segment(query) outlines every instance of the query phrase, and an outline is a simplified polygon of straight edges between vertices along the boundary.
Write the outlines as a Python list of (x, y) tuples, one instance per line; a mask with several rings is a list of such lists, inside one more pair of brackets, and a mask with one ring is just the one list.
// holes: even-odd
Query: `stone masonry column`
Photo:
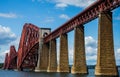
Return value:
[(48, 55), (49, 51), (49, 41), (48, 43), (44, 43), (44, 37), (46, 37), (46, 35), (50, 34), (51, 30), (50, 28), (39, 28), (39, 45), (38, 54), (38, 58), (37, 67), (35, 69), (36, 72), (46, 72), (48, 67), (49, 53)]
[[(37, 66), (35, 70), (37, 72), (46, 72), (47, 70), (48, 64), (48, 60), (49, 54), (48, 53), (49, 49), (49, 45), (47, 44), (39, 44), (40, 46), (39, 45), (38, 57), (38, 61)], [(41, 43), (42, 43), (42, 42), (41, 41)]]
[(113, 33), (112, 22), (112, 12), (108, 12), (110, 11), (106, 12), (101, 12), (99, 15), (99, 27), (98, 32), (99, 30), (98, 35), (98, 47), (97, 60), (97, 64), (95, 68), (95, 75), (111, 75), (115, 76), (118, 75), (116, 65), (114, 53), (113, 37)]
[(40, 70), (43, 71), (47, 71), (49, 59), (49, 53), (48, 55), (49, 49), (49, 43), (45, 44), (43, 44), (43, 48), (41, 53), (40, 64)]
[(71, 73), (76, 74), (76, 73), (83, 74), (87, 74), (87, 68), (86, 63), (85, 52), (85, 48), (84, 35), (84, 26), (82, 25), (79, 26), (74, 29), (75, 30), (74, 41), (74, 61), (71, 71)]
[(56, 39), (54, 39), (50, 41), (49, 55), (49, 59), (48, 68), (47, 72), (57, 72), (57, 60), (56, 47)]
[(39, 45), (38, 54), (38, 58), (37, 67), (35, 68), (35, 72), (40, 72), (40, 61), (42, 49), (43, 43), (43, 39), (40, 39), (39, 37), (39, 42), (40, 40)]
[(57, 72), (69, 72), (69, 68), (68, 59), (68, 43), (67, 34), (63, 34), (61, 35), (60, 36), (60, 50), (59, 63), (57, 68)]

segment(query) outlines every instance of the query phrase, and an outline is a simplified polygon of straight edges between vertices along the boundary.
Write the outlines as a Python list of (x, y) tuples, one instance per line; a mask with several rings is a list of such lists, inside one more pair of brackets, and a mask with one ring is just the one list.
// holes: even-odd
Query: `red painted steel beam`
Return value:
[(76, 16), (71, 19), (67, 22), (52, 32), (47, 36), (44, 38), (44, 42), (46, 43), (53, 39), (57, 38), (58, 37), (62, 34), (67, 33), (72, 30), (75, 28), (73, 27), (79, 26), (85, 24), (94, 19), (97, 18), (99, 13), (103, 11), (110, 11), (120, 6), (120, 0), (97, 0), (97, 1), (93, 3), (93, 4), (89, 6), (84, 10)]
[(10, 45), (10, 51), (8, 57), (7, 69), (16, 69), (17, 65), (17, 53), (15, 48), (16, 47), (12, 45), (11, 47)]
[(3, 69), (6, 69), (7, 68), (8, 60), (8, 53), (6, 53), (5, 59), (3, 67)]
[(21, 67), (24, 68), (35, 68), (37, 64), (38, 53), (39, 43), (38, 43), (34, 45), (27, 54), (22, 62), (22, 63)]
[(23, 28), (21, 37), (18, 50), (18, 60), (17, 67), (18, 69), (22, 66), (22, 62), (23, 63), (25, 58), (30, 51), (30, 50), (35, 44), (39, 42), (39, 27), (36, 26), (30, 23), (26, 23)]

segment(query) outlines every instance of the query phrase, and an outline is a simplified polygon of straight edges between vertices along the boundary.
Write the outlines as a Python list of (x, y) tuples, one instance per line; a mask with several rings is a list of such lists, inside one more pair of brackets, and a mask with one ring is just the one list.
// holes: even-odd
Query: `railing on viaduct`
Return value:
[(44, 42), (48, 42), (53, 39), (58, 37), (62, 34), (66, 33), (72, 30), (77, 26), (79, 26), (89, 22), (90, 21), (98, 17), (98, 14), (103, 11), (110, 11), (120, 6), (120, 0), (98, 0), (91, 5), (87, 7), (87, 8), (77, 15), (61, 26), (55, 30), (46, 37), (44, 38)]
[[(35, 67), (40, 68), (39, 70), (51, 72), (57, 72), (55, 71), (62, 72), (69, 72), (68, 64), (68, 60), (67, 37), (67, 33), (73, 30), (75, 30), (75, 34), (74, 57), (74, 61), (73, 66), (71, 72), (74, 73), (87, 73), (86, 63), (85, 58), (84, 39), (84, 27), (83, 25), (98, 17), (99, 17), (99, 26), (98, 45), (98, 57), (95, 73), (97, 75), (117, 75), (116, 70), (116, 65), (114, 61), (113, 43), (112, 26), (112, 15), (111, 11), (116, 8), (120, 6), (120, 0), (98, 0), (95, 2), (80, 13), (58, 28), (49, 34), (46, 33), (46, 35), (43, 34), (44, 37), (41, 40), (41, 35), (40, 28), (32, 24), (27, 24), (27, 23), (24, 25), (20, 40), (18, 51), (17, 53), (13, 45), (10, 48), (10, 53), (7, 53), (6, 56), (3, 69), (13, 69), (18, 68), (16, 69), (21, 70), (25, 68), (35, 69)], [(59, 63), (57, 67), (56, 56), (56, 38), (59, 37), (60, 37), (60, 65)], [(108, 26), (107, 26), (103, 28), (100, 24), (105, 25), (109, 25), (109, 26), (109, 28), (105, 30), (104, 28), (107, 28)], [(107, 64), (103, 65), (100, 63), (104, 61), (106, 61), (105, 63)], [(107, 51), (105, 52), (103, 51), (104, 48)], [(105, 20), (107, 23), (102, 22)], [(107, 57), (109, 56), (113, 57), (111, 58)], [(110, 43), (109, 45), (106, 43)], [(110, 65), (110, 61), (112, 61), (111, 63)], [(39, 42), (43, 41), (42, 42), (42, 43)], [(103, 53), (104, 52), (104, 54), (100, 54)], [(102, 30), (103, 32), (100, 31)], [(43, 59), (45, 60), (40, 60)], [(78, 61), (80, 62), (75, 62)], [(80, 63), (81, 60), (81, 65)], [(46, 63), (48, 64), (43, 64)], [(17, 61), (16, 59), (17, 57)], [(109, 68), (109, 72), (108, 70)]]

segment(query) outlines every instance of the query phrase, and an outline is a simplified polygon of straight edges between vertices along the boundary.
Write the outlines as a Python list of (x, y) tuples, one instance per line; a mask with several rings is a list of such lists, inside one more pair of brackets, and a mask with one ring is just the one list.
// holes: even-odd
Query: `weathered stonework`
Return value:
[(49, 48), (49, 44), (42, 44), (39, 50), (38, 62), (37, 66), (35, 70), (37, 72), (46, 72), (48, 67), (48, 62), (49, 58), (48, 60), (49, 54), (48, 55)]
[(49, 51), (49, 42), (45, 44), (43, 41), (44, 41), (44, 37), (49, 34), (50, 34), (51, 30), (50, 28), (40, 28), (39, 31), (39, 44), (38, 57), (37, 67), (35, 69), (36, 72), (41, 72), (39, 71), (44, 72), (46, 72), (48, 67), (49, 53), (48, 55)]
[(42, 52), (43, 40), (43, 39), (39, 37), (39, 42), (40, 40), (39, 44), (38, 57), (37, 67), (35, 68), (35, 72), (40, 72), (40, 60), (41, 54), (40, 53)]
[(112, 13), (110, 12), (103, 12), (99, 14), (99, 27), (98, 32), (99, 30), (98, 37), (98, 49), (97, 60), (97, 64), (95, 68), (95, 75), (116, 75), (114, 76), (118, 75), (115, 61), (114, 52), (113, 38), (113, 34), (112, 21)]
[(49, 59), (48, 68), (47, 72), (57, 72), (57, 60), (56, 47), (56, 39), (50, 41), (49, 55)]
[(87, 68), (86, 63), (85, 52), (85, 48), (84, 35), (84, 26), (81, 25), (81, 26), (75, 28), (74, 31), (75, 29), (74, 40), (74, 61), (71, 71), (71, 73), (76, 74), (76, 73), (83, 74), (87, 74)]
[(60, 37), (60, 57), (59, 55), (60, 59), (59, 57), (59, 63), (57, 68), (57, 72), (69, 72), (69, 68), (68, 59), (68, 43), (67, 34), (62, 34)]

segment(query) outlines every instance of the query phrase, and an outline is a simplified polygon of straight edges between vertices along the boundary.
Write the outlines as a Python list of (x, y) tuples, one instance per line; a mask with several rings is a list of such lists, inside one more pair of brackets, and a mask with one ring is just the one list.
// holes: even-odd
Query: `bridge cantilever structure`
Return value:
[(4, 64), (3, 69), (16, 69), (17, 67), (17, 53), (15, 48), (12, 44), (12, 46), (10, 46), (10, 50), (9, 53), (6, 53), (5, 61)]
[(7, 69), (17, 69), (17, 53), (14, 45), (13, 45), (11, 46), (10, 47), (10, 51), (8, 57), (8, 64)]
[(30, 23), (26, 23), (23, 28), (23, 29), (20, 40), (18, 51), (18, 59), (17, 68), (19, 69), (23, 67), (25, 66), (23, 65), (28, 65), (29, 63), (28, 59), (26, 62), (26, 64), (22, 65), (24, 62), (22, 61), (25, 61), (27, 55), (29, 55), (29, 53), (34, 45), (36, 45), (39, 41), (39, 33), (38, 35), (39, 31), (39, 28), (36, 26)]
[[(98, 0), (95, 2), (80, 13), (58, 28), (52, 32), (50, 34), (50, 30), (46, 31), (46, 32), (41, 29), (41, 31), (40, 32), (40, 28), (32, 24), (28, 23), (25, 24), (23, 28), (20, 40), (19, 45), (17, 56), (18, 56), (17, 66), (18, 70), (21, 69), (27, 68), (34, 69), (37, 65), (37, 69), (41, 71), (54, 72), (69, 72), (68, 55), (68, 42), (67, 33), (74, 29), (75, 30), (74, 43), (74, 60), (71, 72), (75, 74), (75, 73), (79, 73), (86, 74), (88, 73), (86, 65), (85, 51), (84, 32), (84, 27), (83, 25), (98, 17), (99, 17), (98, 42), (98, 51), (97, 64), (95, 70), (95, 74), (98, 75), (117, 75), (117, 71), (115, 61), (114, 54), (112, 26), (112, 10), (120, 6), (120, 0)], [(4, 68), (11, 68), (10, 65), (12, 59), (15, 58), (12, 53), (16, 53), (12, 51), (16, 51), (14, 48), (14, 46), (11, 46), (10, 50), (10, 54), (6, 54), (5, 65), (4, 63)], [(60, 37), (60, 54), (59, 63), (57, 66), (56, 47), (56, 38), (59, 37)], [(38, 55), (39, 53), (39, 57), (38, 59)], [(37, 62), (38, 60), (38, 64)]]
[(8, 61), (8, 53), (6, 53), (5, 59), (3, 67), (3, 69), (7, 69)]

